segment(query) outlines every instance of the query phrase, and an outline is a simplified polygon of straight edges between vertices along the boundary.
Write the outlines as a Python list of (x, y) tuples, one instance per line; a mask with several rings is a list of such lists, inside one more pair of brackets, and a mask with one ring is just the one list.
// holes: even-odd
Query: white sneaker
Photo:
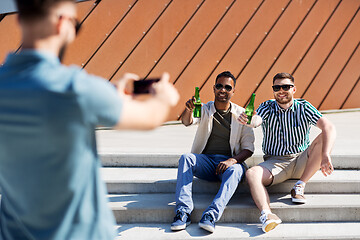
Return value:
[(274, 229), (275, 227), (281, 223), (282, 223), (281, 219), (276, 215), (272, 213), (268, 213), (270, 214), (264, 214), (260, 216), (260, 220), (262, 224), (262, 229), (265, 233), (270, 231)]
[(298, 203), (302, 204), (306, 203), (306, 198), (304, 196), (304, 186), (300, 184), (298, 184), (293, 187), (291, 191), (292, 202), (294, 203)]

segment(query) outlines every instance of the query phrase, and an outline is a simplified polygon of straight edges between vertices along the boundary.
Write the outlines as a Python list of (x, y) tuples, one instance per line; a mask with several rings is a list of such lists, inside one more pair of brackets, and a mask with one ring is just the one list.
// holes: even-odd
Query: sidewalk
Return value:
[[(126, 153), (133, 154), (182, 154), (190, 151), (192, 143), (197, 127), (193, 126), (186, 127), (178, 122), (170, 124), (166, 124), (152, 131), (127, 131), (105, 130), (97, 130), (98, 150), (100, 154), (122, 154)], [(328, 113), (324, 113), (324, 116), (330, 120), (336, 127), (337, 133), (337, 138), (331, 155), (360, 155), (360, 110), (356, 111), (343, 111)], [(262, 132), (261, 127), (254, 129), (255, 135), (255, 151), (254, 156), (258, 155), (262, 155), (261, 145), (262, 141)], [(320, 132), (319, 128), (313, 127), (310, 133), (310, 140), (314, 139)]]

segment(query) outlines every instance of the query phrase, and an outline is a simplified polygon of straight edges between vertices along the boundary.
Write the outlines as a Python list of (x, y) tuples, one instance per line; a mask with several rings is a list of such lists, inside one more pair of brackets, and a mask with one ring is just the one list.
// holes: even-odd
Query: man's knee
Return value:
[(235, 164), (231, 166), (224, 172), (230, 175), (228, 176), (236, 177), (240, 179), (241, 179), (243, 174), (244, 174), (243, 167), (239, 164)]
[(196, 158), (194, 154), (190, 153), (184, 153), (186, 154), (182, 154), (179, 160), (179, 166), (182, 165), (191, 165), (193, 166), (195, 164), (196, 160)]
[(263, 170), (262, 167), (258, 166), (256, 166), (251, 168), (246, 171), (246, 179), (248, 183), (250, 183), (262, 181), (262, 174)]
[(268, 186), (272, 183), (274, 178), (271, 172), (267, 169), (261, 166), (255, 166), (246, 171), (246, 179), (249, 185), (256, 184), (261, 184), (264, 186)]

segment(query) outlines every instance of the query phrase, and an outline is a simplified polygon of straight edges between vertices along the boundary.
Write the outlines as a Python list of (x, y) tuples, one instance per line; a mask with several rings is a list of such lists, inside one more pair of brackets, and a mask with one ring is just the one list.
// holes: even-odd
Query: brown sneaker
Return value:
[(268, 232), (272, 230), (278, 225), (282, 222), (280, 218), (276, 215), (272, 213), (268, 213), (270, 214), (263, 214), (260, 218), (261, 223), (262, 221), (262, 229), (264, 232)]
[(304, 196), (304, 186), (300, 184), (298, 184), (293, 187), (291, 191), (292, 202), (294, 203), (298, 203), (302, 204), (306, 203), (306, 198)]

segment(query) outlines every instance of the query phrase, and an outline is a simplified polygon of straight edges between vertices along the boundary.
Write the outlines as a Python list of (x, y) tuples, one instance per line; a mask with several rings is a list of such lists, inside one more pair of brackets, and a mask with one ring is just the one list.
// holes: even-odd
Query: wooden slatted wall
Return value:
[[(77, 39), (69, 48), (65, 58), (65, 64), (78, 64), (90, 73), (98, 75), (115, 82), (124, 72), (133, 72), (142, 77), (156, 77), (165, 71), (170, 73), (172, 81), (181, 93), (180, 103), (173, 109), (169, 120), (178, 119), (184, 109), (184, 102), (193, 95), (195, 85), (201, 87), (200, 95), (203, 102), (213, 100), (213, 86), (216, 75), (225, 70), (231, 71), (237, 79), (236, 93), (231, 101), (243, 106), (247, 103), (252, 92), (257, 93), (256, 105), (273, 97), (271, 89), (272, 77), (278, 72), (288, 72), (294, 75), (297, 88), (296, 97), (306, 99), (321, 110), (353, 108), (360, 108), (360, 51), (359, 47), (360, 35), (360, 0), (130, 0), (92, 0), (78, 3), (78, 15), (82, 22), (82, 30)], [(2, 62), (9, 51), (17, 51), (21, 46), (20, 32), (17, 25), (16, 14), (0, 15), (0, 61)]]

